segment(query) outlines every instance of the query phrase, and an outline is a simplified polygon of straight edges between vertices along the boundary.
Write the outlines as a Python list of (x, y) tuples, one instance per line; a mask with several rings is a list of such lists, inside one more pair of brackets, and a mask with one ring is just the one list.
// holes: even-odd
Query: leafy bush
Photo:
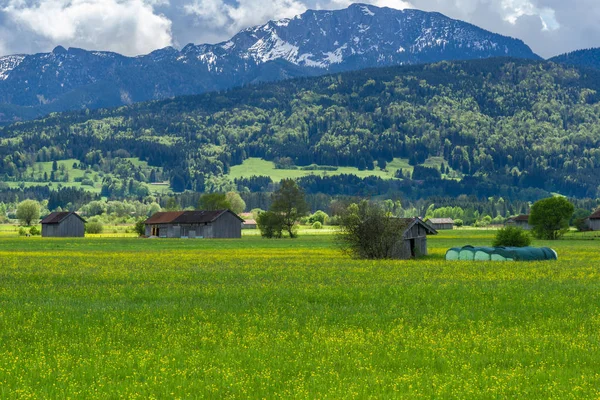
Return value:
[(320, 222), (323, 226), (324, 225), (326, 224), (329, 217), (326, 213), (320, 210), (319, 210), (310, 216), (308, 221), (312, 224), (316, 222)]
[(34, 236), (39, 235), (41, 234), (40, 230), (35, 226), (32, 226), (29, 231), (30, 235)]
[(512, 226), (508, 226), (504, 228), (499, 230), (498, 231), (492, 244), (495, 247), (528, 247), (531, 243), (531, 238), (528, 232), (519, 227)]
[(398, 243), (402, 242), (403, 230), (402, 221), (389, 215), (382, 207), (377, 204), (364, 200), (360, 203), (350, 205), (345, 214), (340, 216), (340, 231), (337, 236), (338, 243), (344, 252), (357, 259), (389, 259), (394, 257), (394, 253)]
[(262, 236), (266, 238), (281, 238), (285, 223), (284, 218), (281, 214), (269, 211), (259, 214), (256, 220), (257, 224)]
[(97, 221), (91, 221), (86, 224), (86, 232), (92, 234), (99, 234), (103, 232), (104, 228), (102, 223)]
[(322, 229), (323, 227), (324, 226), (320, 223), (322, 222), (317, 221), (312, 224), (312, 229)]
[(137, 221), (134, 228), (134, 232), (141, 236), (145, 235), (145, 224), (143, 219), (141, 219)]
[(464, 221), (461, 219), (455, 219), (454, 221), (454, 225), (457, 227), (462, 227), (464, 225)]
[(27, 233), (26, 229), (24, 227), (20, 227), (18, 231), (19, 236), (25, 236)]

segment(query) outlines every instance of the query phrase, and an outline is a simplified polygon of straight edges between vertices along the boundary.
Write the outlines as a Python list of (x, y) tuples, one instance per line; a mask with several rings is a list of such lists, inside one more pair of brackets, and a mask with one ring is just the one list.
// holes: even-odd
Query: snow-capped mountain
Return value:
[(268, 22), (264, 25), (245, 29), (226, 42), (213, 45), (187, 45), (181, 51), (170, 47), (137, 57), (126, 57), (115, 53), (58, 47), (49, 53), (0, 57), (0, 121), (31, 117), (48, 112), (83, 108), (116, 106), (132, 102), (205, 92), (256, 82), (381, 66), (506, 56), (522, 58), (539, 58), (522, 41), (492, 33), (467, 23), (451, 19), (440, 14), (413, 10), (398, 10), (361, 4), (355, 4), (345, 9), (336, 11), (308, 11), (294, 18)]

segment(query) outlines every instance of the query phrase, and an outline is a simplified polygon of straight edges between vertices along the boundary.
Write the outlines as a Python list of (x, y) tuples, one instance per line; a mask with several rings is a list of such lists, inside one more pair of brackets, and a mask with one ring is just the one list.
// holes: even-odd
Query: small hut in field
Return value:
[(513, 217), (512, 217), (506, 220), (505, 225), (508, 226), (514, 226), (519, 227), (525, 230), (531, 230), (532, 228), (529, 224), (529, 215), (521, 215)]
[(85, 237), (85, 220), (77, 214), (73, 212), (55, 212), (50, 214), (41, 221), (42, 227), (42, 237)]
[(453, 230), (454, 228), (454, 220), (450, 218), (429, 218), (424, 221), (427, 223), (437, 231), (442, 230)]
[(230, 210), (219, 210), (217, 211), (190, 211), (158, 212), (145, 221), (146, 236), (152, 236), (162, 238), (241, 238), (241, 231), (244, 220)]
[(252, 219), (245, 219), (242, 225), (242, 229), (257, 229), (257, 224), (256, 220)]
[(393, 259), (409, 259), (421, 256), (428, 255), (427, 240), (427, 235), (436, 235), (438, 231), (419, 218), (398, 218), (399, 228), (403, 230), (402, 242), (395, 247)]
[(600, 231), (600, 209), (599, 209), (586, 219), (586, 225), (589, 230), (594, 231)]

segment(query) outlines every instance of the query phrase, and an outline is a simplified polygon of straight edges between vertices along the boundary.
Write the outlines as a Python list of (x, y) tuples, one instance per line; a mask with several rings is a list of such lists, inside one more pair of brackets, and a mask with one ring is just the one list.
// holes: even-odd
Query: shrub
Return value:
[(344, 252), (357, 259), (388, 259), (394, 257), (394, 251), (398, 243), (402, 241), (403, 231), (402, 221), (389, 215), (383, 208), (376, 204), (364, 200), (360, 203), (349, 206), (345, 214), (340, 216), (340, 230), (337, 236), (338, 242)]
[(522, 228), (513, 226), (508, 226), (504, 228), (497, 231), (493, 244), (494, 247), (528, 247), (531, 243), (531, 238), (528, 232), (524, 231)]
[(101, 223), (97, 221), (91, 221), (86, 224), (86, 232), (92, 234), (98, 234), (102, 233), (104, 229), (102, 223)]
[(40, 230), (35, 226), (34, 226), (29, 229), (29, 231), (30, 235), (34, 236), (39, 235), (41, 234)]
[(281, 214), (269, 211), (259, 214), (256, 220), (257, 224), (262, 236), (268, 238), (281, 238), (285, 223), (284, 218)]
[(312, 224), (312, 229), (322, 229), (323, 227), (324, 226), (320, 223), (322, 222), (317, 221)]
[(462, 227), (464, 225), (464, 221), (461, 219), (455, 219), (454, 221), (454, 225), (457, 227)]
[(20, 227), (18, 231), (19, 236), (25, 236), (27, 233), (26, 229), (24, 227)]
[(319, 210), (312, 214), (309, 218), (309, 222), (312, 224), (316, 222), (320, 222), (323, 226), (324, 225), (326, 224), (329, 217), (326, 213), (320, 210)]
[(145, 226), (144, 222), (146, 222), (142, 219), (141, 219), (137, 221), (134, 228), (134, 232), (141, 236), (145, 235)]

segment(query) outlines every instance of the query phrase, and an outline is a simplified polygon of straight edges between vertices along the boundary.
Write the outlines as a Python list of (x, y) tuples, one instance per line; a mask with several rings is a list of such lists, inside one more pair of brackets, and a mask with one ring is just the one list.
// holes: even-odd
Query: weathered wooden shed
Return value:
[(428, 255), (427, 242), (427, 235), (437, 235), (438, 231), (419, 218), (400, 218), (398, 221), (398, 229), (403, 230), (403, 239), (394, 250), (394, 254), (393, 258), (400, 259), (409, 259), (421, 256)]
[(242, 229), (257, 229), (257, 221), (253, 219), (245, 219), (242, 225)]
[(586, 219), (586, 225), (589, 230), (594, 231), (600, 231), (600, 209), (599, 209)]
[(50, 214), (41, 221), (42, 227), (42, 237), (85, 237), (85, 220), (77, 214), (73, 212), (55, 212)]
[(432, 227), (436, 230), (453, 230), (454, 228), (454, 220), (450, 218), (429, 218), (424, 221), (426, 222)]
[(145, 221), (146, 236), (153, 236), (163, 238), (241, 238), (241, 231), (244, 220), (230, 210), (219, 210), (217, 211), (191, 211), (159, 212), (152, 215), (149, 219)]
[(529, 215), (521, 215), (513, 217), (512, 217), (506, 220), (505, 225), (508, 226), (514, 226), (519, 227), (525, 230), (531, 230), (532, 228), (529, 224)]

